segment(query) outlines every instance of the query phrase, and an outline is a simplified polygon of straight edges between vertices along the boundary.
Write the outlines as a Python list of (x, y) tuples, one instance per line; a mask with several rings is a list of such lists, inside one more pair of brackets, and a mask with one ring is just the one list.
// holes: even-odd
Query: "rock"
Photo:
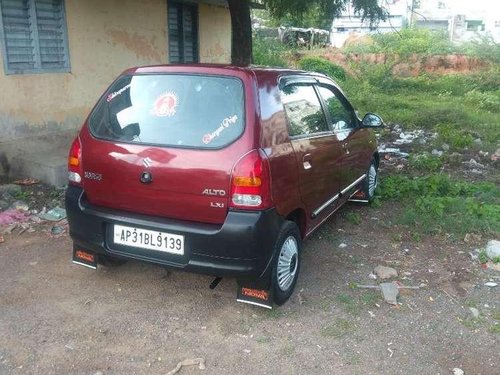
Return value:
[(448, 151), (450, 150), (450, 146), (448, 144), (444, 143), (441, 147), (444, 151)]
[(498, 286), (498, 283), (492, 282), (486, 282), (484, 285), (491, 288)]
[(479, 138), (478, 138), (474, 140), (474, 144), (480, 146), (482, 145), (482, 140)]
[(500, 148), (496, 150), (494, 154), (492, 154), (491, 159), (491, 161), (495, 161), (500, 160)]
[(453, 375), (464, 375), (464, 371), (462, 369), (458, 368), (454, 368), (453, 371)]
[(397, 271), (394, 269), (390, 267), (381, 266), (377, 266), (376, 268), (375, 266), (374, 272), (379, 278), (384, 279), (388, 279), (392, 277), (397, 277), (398, 275)]
[(469, 309), (471, 312), (474, 318), (478, 318), (480, 314), (478, 309), (473, 307), (470, 307)]
[(341, 248), (346, 248), (347, 246), (347, 244), (343, 243), (341, 243), (341, 245), (340, 243), (338, 247)]
[(469, 167), (474, 168), (485, 168), (485, 166), (483, 164), (479, 163), (474, 159), (470, 159), (468, 162), (464, 162), (465, 165), (466, 163)]
[(486, 253), (490, 259), (494, 259), (500, 257), (500, 241), (494, 240), (490, 240), (487, 244), (486, 249)]
[(383, 283), (379, 285), (384, 299), (386, 303), (393, 305), (397, 305), (397, 297), (399, 293), (399, 291), (397, 285), (393, 283)]
[(440, 151), (436, 149), (433, 149), (431, 153), (433, 155), (440, 157), (443, 155), (443, 151)]

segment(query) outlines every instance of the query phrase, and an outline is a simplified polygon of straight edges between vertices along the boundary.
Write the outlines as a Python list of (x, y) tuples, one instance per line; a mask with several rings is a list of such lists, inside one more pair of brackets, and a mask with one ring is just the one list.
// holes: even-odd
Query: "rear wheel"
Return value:
[(372, 201), (375, 195), (375, 190), (378, 184), (378, 168), (377, 164), (375, 160), (372, 160), (372, 161), (368, 169), (368, 171), (367, 175), (365, 179), (363, 190), (366, 198), (368, 201)]
[(283, 225), (275, 245), (276, 258), (273, 265), (272, 280), (273, 297), (274, 301), (277, 305), (282, 305), (289, 299), (292, 294), (299, 275), (300, 267), (301, 245), (301, 237), (299, 229), (295, 222), (286, 221)]

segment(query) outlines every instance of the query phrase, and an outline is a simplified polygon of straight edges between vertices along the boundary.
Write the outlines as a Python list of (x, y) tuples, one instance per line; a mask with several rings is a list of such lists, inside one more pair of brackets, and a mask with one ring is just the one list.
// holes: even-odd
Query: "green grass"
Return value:
[(444, 233), (462, 235), (469, 233), (481, 233), (495, 235), (500, 227), (500, 188), (494, 184), (486, 182), (472, 183), (454, 180), (444, 174), (432, 174), (422, 177), (414, 177), (399, 175), (388, 176), (381, 181), (379, 193), (383, 201), (399, 201), (406, 207), (398, 220), (399, 224), (407, 226), (416, 232), (431, 234)]
[(473, 146), (473, 139), (481, 138), (483, 142), (482, 151), (495, 151), (500, 138), (500, 65), (495, 65), (489, 70), (471, 74), (454, 74), (437, 76), (425, 75), (413, 78), (399, 78), (391, 75), (392, 64), (388, 63), (379, 65), (367, 64), (354, 64), (352, 68), (359, 73), (355, 76), (348, 76), (342, 86), (350, 99), (361, 115), (367, 112), (376, 112), (389, 124), (403, 124), (405, 129), (424, 129), (438, 133), (436, 141), (439, 145), (443, 143), (449, 144), (452, 151), (462, 151)]
[(294, 52), (289, 48), (278, 41), (270, 38), (265, 38), (253, 37), (253, 60), (254, 64), (259, 65), (275, 67), (289, 67), (289, 56)]
[(361, 215), (358, 213), (350, 211), (351, 212), (347, 212), (345, 218), (346, 216), (347, 221), (353, 224), (358, 225), (362, 223)]
[(344, 319), (338, 318), (329, 324), (325, 326), (321, 329), (321, 335), (326, 337), (330, 337), (339, 338), (343, 337), (350, 333), (354, 332), (358, 328), (354, 322)]

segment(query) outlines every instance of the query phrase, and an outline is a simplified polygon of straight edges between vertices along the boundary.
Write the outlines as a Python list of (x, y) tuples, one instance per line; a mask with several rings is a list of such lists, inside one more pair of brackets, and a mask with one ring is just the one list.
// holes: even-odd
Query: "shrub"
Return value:
[(275, 67), (288, 67), (287, 55), (293, 52), (290, 48), (284, 45), (279, 41), (275, 39), (271, 38), (266, 38), (255, 36), (253, 38), (253, 60), (255, 64), (259, 65)]
[(346, 77), (345, 70), (341, 67), (323, 58), (311, 57), (307, 57), (300, 60), (298, 64), (301, 69), (309, 71), (312, 71), (324, 74), (332, 78), (337, 80), (344, 81)]

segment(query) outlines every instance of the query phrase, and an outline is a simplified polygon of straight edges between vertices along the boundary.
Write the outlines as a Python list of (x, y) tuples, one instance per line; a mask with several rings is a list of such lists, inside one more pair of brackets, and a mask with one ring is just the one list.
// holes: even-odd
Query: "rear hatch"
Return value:
[(173, 74), (142, 74), (126, 75), (119, 78), (99, 101), (80, 136), (82, 145), (83, 186), (88, 200), (91, 204), (137, 213), (186, 220), (210, 223), (222, 223), (226, 217), (229, 201), (231, 170), (238, 157), (245, 152), (241, 146), (245, 126), (244, 89), (242, 81), (236, 77), (177, 73)]

